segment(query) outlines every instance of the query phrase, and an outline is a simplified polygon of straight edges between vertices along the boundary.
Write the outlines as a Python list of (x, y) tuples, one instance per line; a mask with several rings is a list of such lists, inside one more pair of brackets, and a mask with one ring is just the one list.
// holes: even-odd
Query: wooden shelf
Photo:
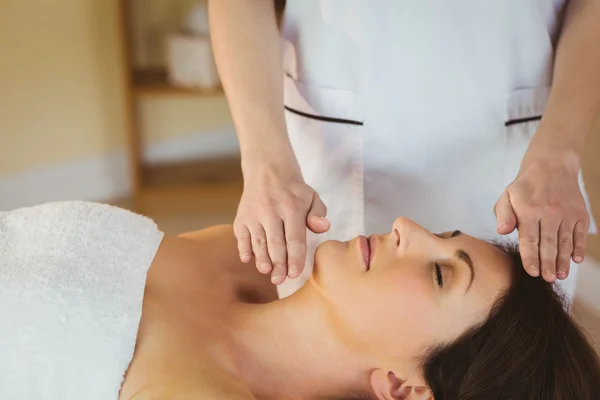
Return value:
[(207, 97), (220, 96), (224, 95), (222, 87), (220, 85), (214, 88), (209, 89), (182, 87), (174, 85), (168, 81), (166, 69), (135, 69), (132, 74), (132, 82), (134, 94), (152, 96), (175, 95), (205, 96)]
[(181, 87), (169, 82), (167, 71), (164, 67), (160, 68), (139, 68), (134, 64), (133, 53), (134, 40), (132, 34), (135, 8), (132, 0), (119, 0), (120, 10), (120, 33), (123, 44), (123, 87), (126, 97), (125, 110), (127, 129), (127, 142), (132, 188), (131, 208), (143, 213), (143, 208), (156, 198), (178, 207), (182, 199), (191, 196), (205, 196), (205, 192), (220, 191), (224, 190), (229, 194), (233, 193), (239, 198), (243, 183), (239, 156), (209, 160), (184, 161), (158, 165), (145, 163), (142, 155), (143, 135), (138, 105), (145, 98), (159, 98), (167, 100), (180, 96), (221, 100), (225, 95), (221, 86), (208, 89)]

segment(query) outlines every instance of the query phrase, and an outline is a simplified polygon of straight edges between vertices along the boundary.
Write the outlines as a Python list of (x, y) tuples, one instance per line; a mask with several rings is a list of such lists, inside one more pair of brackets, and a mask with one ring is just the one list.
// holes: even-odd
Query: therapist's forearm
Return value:
[(568, 168), (574, 172), (580, 171), (583, 150), (594, 120), (600, 110), (600, 0), (571, 0), (568, 4), (564, 24), (557, 48), (552, 88), (544, 115), (523, 162), (547, 158), (562, 162)]
[(284, 115), (283, 96), (282, 58), (274, 4), (274, 0), (209, 0), (209, 14), (212, 40), (217, 66), (229, 104), (239, 140), (242, 158), (242, 168), (245, 175), (261, 166), (268, 165), (286, 169), (299, 170), (287, 133)]

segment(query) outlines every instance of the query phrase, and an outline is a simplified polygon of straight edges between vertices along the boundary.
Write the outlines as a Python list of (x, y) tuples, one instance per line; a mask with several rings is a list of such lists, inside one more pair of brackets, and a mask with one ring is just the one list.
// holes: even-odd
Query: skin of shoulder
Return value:
[(243, 383), (221, 369), (206, 368), (203, 374), (195, 379), (193, 383), (185, 380), (173, 380), (161, 383), (148, 385), (127, 400), (194, 400), (198, 399), (231, 400), (257, 400), (256, 398)]
[(199, 245), (211, 250), (211, 254), (213, 250), (219, 254), (219, 261), (231, 264), (241, 264), (239, 257), (239, 252), (237, 246), (237, 239), (236, 239), (231, 225), (216, 225), (201, 230), (188, 232), (177, 235), (176, 237), (180, 239), (191, 240), (195, 241)]
[(201, 389), (197, 388), (193, 389), (183, 389), (175, 387), (158, 387), (156, 386), (148, 387), (134, 395), (130, 400), (196, 400), (203, 399), (226, 400), (257, 400), (257, 398), (250, 393), (246, 389), (238, 387), (239, 385), (233, 384), (229, 384), (224, 380), (220, 383), (213, 378), (211, 384)]
[[(238, 278), (232, 280), (233, 284), (250, 292), (257, 292), (252, 295), (259, 298), (261, 303), (276, 299), (276, 290), (270, 283), (268, 277), (259, 274), (253, 265), (244, 265), (239, 259), (236, 239), (231, 225), (220, 225), (165, 238), (163, 250), (155, 260), (155, 267), (152, 273), (152, 279), (156, 282), (164, 282), (176, 279), (171, 271), (174, 260), (201, 265), (207, 260), (215, 260), (212, 265), (224, 265), (229, 270), (239, 271), (234, 273)], [(180, 374), (175, 377), (179, 383), (165, 383), (165, 375), (156, 378), (161, 381), (144, 387), (135, 394), (131, 394), (130, 389), (136, 390), (135, 386), (148, 379), (148, 375), (143, 371), (144, 378), (138, 378), (139, 371), (134, 379), (137, 383), (128, 386), (120, 400), (177, 400), (198, 399), (257, 400), (239, 379), (221, 370), (210, 368), (202, 368), (194, 374), (193, 378), (186, 379)], [(151, 359), (144, 358), (143, 364)]]

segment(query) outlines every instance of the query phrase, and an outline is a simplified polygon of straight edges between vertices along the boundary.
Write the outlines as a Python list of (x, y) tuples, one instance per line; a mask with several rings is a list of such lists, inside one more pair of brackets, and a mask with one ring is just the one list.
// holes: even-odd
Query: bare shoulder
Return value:
[(184, 382), (174, 383), (170, 385), (152, 385), (146, 387), (129, 398), (120, 397), (120, 400), (180, 400), (203, 399), (226, 400), (257, 400), (247, 387), (234, 377), (213, 373), (203, 379), (195, 379), (193, 386)]
[(232, 225), (217, 225), (206, 228), (201, 230), (193, 231), (188, 232), (177, 235), (178, 237), (183, 238), (202, 241), (210, 240), (214, 240), (216, 238), (226, 239), (235, 241), (235, 238)]
[(237, 242), (231, 225), (219, 225), (199, 230), (181, 234), (176, 237), (180, 242), (190, 248), (194, 248), (200, 253), (199, 257), (210, 259), (211, 262), (218, 262), (233, 268), (238, 268), (241, 263), (239, 259), (237, 247)]
[(171, 393), (164, 392), (162, 393), (140, 393), (129, 400), (185, 400), (200, 399), (227, 400), (257, 400), (257, 398), (251, 394), (243, 393), (235, 393), (231, 391), (216, 393), (213, 391), (208, 391), (199, 390), (191, 392)]

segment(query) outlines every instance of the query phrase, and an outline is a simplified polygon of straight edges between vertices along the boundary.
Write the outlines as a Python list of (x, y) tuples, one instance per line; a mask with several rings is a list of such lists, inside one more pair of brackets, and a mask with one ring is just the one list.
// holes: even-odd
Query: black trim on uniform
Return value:
[(284, 106), (285, 110), (306, 118), (317, 120), (325, 122), (347, 124), (363, 126), (363, 122), (352, 120), (336, 118), (320, 116), (306, 113), (293, 109), (287, 106)]
[(511, 126), (512, 125), (524, 123), (541, 120), (542, 116), (540, 115), (538, 116), (534, 116), (525, 118), (515, 119), (509, 120), (505, 122), (505, 127)]

